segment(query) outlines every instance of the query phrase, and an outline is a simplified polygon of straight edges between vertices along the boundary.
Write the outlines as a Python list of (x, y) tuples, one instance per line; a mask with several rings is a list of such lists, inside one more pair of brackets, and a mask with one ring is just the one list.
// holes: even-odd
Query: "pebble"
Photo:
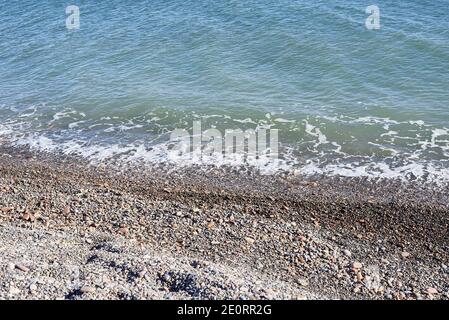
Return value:
[(8, 271), (14, 271), (15, 267), (15, 264), (13, 263), (8, 263), (7, 267)]
[(360, 270), (362, 267), (363, 266), (362, 263), (355, 261), (357, 262), (354, 262), (352, 266), (353, 270)]
[(401, 253), (402, 258), (406, 259), (406, 258), (410, 257), (410, 253), (409, 253), (405, 251)]
[(138, 277), (141, 278), (142, 278), (146, 275), (147, 271), (146, 270), (142, 270), (138, 273)]
[(346, 256), (351, 257), (352, 254), (351, 253), (349, 250), (345, 249), (344, 251), (343, 249), (343, 252)]
[(128, 228), (124, 227), (120, 228), (119, 228), (118, 232), (123, 235), (127, 235), (129, 232)]
[(85, 286), (81, 287), (80, 291), (82, 294), (86, 294), (95, 292), (95, 288), (88, 286)]
[(15, 268), (21, 271), (26, 273), (29, 272), (30, 269), (27, 267), (21, 264), (17, 264), (16, 263)]
[(20, 289), (19, 289), (15, 287), (10, 287), (9, 294), (12, 295), (16, 296), (20, 294), (21, 293)]
[(272, 300), (275, 296), (275, 292), (271, 289), (266, 289), (264, 290), (265, 296), (268, 300)]
[(438, 290), (432, 287), (428, 287), (430, 288), (427, 288), (426, 292), (428, 293), (426, 294), (433, 295), (438, 294)]
[(304, 287), (307, 287), (309, 285), (309, 281), (308, 280), (303, 278), (299, 278), (298, 280), (297, 278), (297, 282), (300, 286)]
[(245, 237), (246, 242), (250, 243), (248, 244), (252, 244), (256, 241), (254, 239), (249, 237)]

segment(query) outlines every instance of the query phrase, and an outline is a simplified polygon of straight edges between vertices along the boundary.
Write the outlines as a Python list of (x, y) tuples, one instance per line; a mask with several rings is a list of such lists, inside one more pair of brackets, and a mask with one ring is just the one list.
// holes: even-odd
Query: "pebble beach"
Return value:
[(296, 175), (263, 176), (254, 172), (219, 169), (129, 168), (119, 170), (102, 165), (92, 166), (79, 159), (32, 152), (26, 149), (2, 146), (0, 156), (0, 299), (336, 299), (393, 299), (398, 300), (449, 299), (448, 227), (449, 223), (448, 191), (446, 187), (436, 187), (390, 180), (367, 181), (362, 179), (306, 178)]

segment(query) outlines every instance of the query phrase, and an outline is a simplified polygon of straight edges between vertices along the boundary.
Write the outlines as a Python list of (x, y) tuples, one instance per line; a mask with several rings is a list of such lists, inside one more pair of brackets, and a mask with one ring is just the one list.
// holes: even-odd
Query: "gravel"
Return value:
[(437, 187), (420, 183), (405, 183), (393, 180), (373, 181), (323, 177), (305, 178), (298, 174), (292, 175), (261, 176), (251, 171), (195, 168), (178, 170), (165, 167), (127, 167), (119, 165), (88, 165), (79, 159), (41, 154), (3, 146), (0, 153), (0, 299), (399, 299), (449, 299), (448, 187)]

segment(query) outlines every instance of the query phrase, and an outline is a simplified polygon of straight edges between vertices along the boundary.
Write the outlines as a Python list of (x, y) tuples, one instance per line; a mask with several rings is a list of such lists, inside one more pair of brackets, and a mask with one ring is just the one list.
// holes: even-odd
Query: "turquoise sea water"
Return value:
[[(343, 0), (333, 1), (269, 0), (251, 1), (190, 1), (8, 1), (0, 0), (0, 140), (47, 151), (81, 155), (93, 161), (107, 161), (160, 163), (167, 161), (167, 137), (174, 128), (190, 129), (194, 120), (202, 120), (203, 128), (240, 129), (267, 127), (279, 129), (282, 169), (296, 169), (306, 174), (326, 174), (350, 176), (387, 177), (449, 181), (449, 6), (449, 1), (375, 1), (380, 10), (380, 31), (365, 28), (366, 8), (372, 2)], [(80, 9), (80, 30), (67, 30), (65, 7), (76, 4)], [(276, 171), (276, 167), (263, 162), (267, 173)]]

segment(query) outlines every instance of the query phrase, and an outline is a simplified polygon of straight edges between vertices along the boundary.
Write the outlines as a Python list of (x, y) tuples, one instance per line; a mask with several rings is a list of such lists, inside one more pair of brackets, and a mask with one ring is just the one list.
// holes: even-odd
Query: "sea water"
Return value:
[[(293, 170), (309, 175), (315, 174), (396, 178), (448, 182), (449, 175), (449, 1), (397, 1), (375, 0), (379, 21), (378, 28), (369, 28), (371, 2), (346, 0), (324, 1), (281, 0), (237, 1), (230, 0), (138, 1), (119, 0), (103, 1), (10, 1), (0, 0), (0, 141), (30, 147), (37, 150), (82, 156), (92, 162), (143, 163), (168, 163), (169, 133), (176, 129), (192, 130), (193, 121), (201, 121), (203, 129), (278, 129), (280, 149), (279, 161), (258, 163), (264, 173)], [(246, 166), (245, 158), (234, 158), (231, 162), (212, 160), (204, 164)], [(69, 4), (79, 8), (79, 25), (71, 25)], [(179, 161), (178, 165), (191, 165), (188, 161)]]

